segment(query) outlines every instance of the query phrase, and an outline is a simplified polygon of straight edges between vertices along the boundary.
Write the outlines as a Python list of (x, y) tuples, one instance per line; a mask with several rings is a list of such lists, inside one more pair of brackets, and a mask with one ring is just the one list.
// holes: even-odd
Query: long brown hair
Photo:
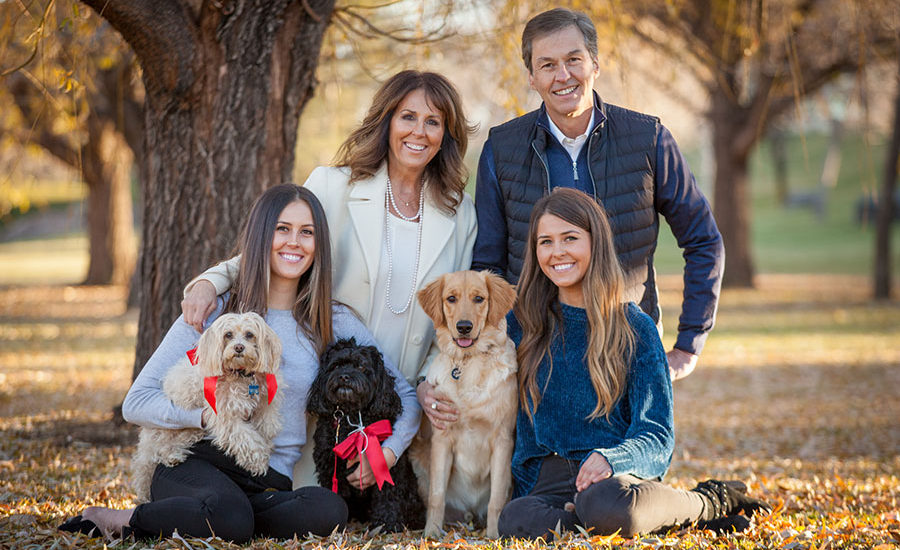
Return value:
[(586, 193), (570, 188), (557, 188), (536, 203), (531, 213), (528, 240), (523, 270), (518, 286), (518, 297), (514, 311), (524, 333), (517, 350), (519, 394), (522, 406), (531, 418), (542, 397), (535, 377), (542, 358), (549, 355), (551, 341), (562, 323), (558, 302), (558, 289), (541, 270), (536, 254), (536, 239), (538, 222), (543, 215), (551, 214), (589, 233), (591, 252), (590, 261), (581, 286), (589, 325), (588, 346), (585, 359), (598, 402), (588, 419), (607, 417), (625, 389), (628, 369), (634, 346), (634, 334), (626, 318), (623, 300), (624, 278), (613, 244), (611, 227), (603, 209)]
[(239, 270), (224, 312), (240, 312), (253, 311), (265, 317), (267, 311), (271, 252), (274, 233), (280, 214), (290, 204), (299, 200), (309, 205), (313, 217), (315, 250), (313, 263), (299, 280), (297, 297), (292, 308), (292, 314), (303, 334), (310, 339), (320, 355), (332, 340), (331, 255), (329, 231), (324, 211), (319, 201), (311, 191), (292, 183), (286, 183), (271, 187), (260, 195), (253, 205), (250, 214), (239, 239), (236, 252), (241, 255)]
[(464, 114), (460, 97), (453, 85), (444, 77), (436, 73), (404, 70), (389, 78), (374, 95), (372, 104), (359, 127), (354, 130), (338, 150), (335, 161), (336, 166), (349, 167), (351, 171), (350, 183), (373, 176), (388, 157), (390, 124), (397, 106), (409, 93), (420, 89), (424, 91), (427, 101), (444, 116), (444, 132), (440, 149), (424, 170), (431, 201), (439, 208), (448, 213), (454, 213), (461, 200), (468, 176), (468, 172), (463, 162), (469, 136), (477, 127), (468, 123)]

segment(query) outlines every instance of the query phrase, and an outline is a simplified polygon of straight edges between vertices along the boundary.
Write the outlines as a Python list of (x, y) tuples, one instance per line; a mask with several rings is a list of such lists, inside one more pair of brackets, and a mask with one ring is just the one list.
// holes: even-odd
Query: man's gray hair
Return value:
[(532, 61), (532, 48), (534, 40), (572, 26), (576, 27), (583, 34), (585, 46), (592, 58), (596, 59), (598, 55), (597, 36), (596, 28), (589, 17), (582, 12), (564, 8), (557, 8), (541, 13), (535, 16), (527, 22), (522, 34), (522, 58), (530, 74), (533, 72)]

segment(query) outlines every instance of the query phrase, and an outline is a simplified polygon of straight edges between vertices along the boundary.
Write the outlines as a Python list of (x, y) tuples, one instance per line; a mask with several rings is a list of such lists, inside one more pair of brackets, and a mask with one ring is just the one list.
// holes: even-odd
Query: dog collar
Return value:
[[(215, 392), (219, 376), (204, 377), (204, 395), (215, 414), (217, 414), (216, 399)], [(271, 404), (277, 391), (277, 380), (274, 374), (266, 374), (266, 384), (267, 388), (268, 404)], [(197, 347), (186, 352), (187, 357), (192, 365), (197, 365), (199, 359), (197, 355)], [(259, 384), (250, 384), (248, 388), (248, 395), (259, 395)], [(241, 372), (241, 376), (246, 377), (250, 377), (254, 375)]]
[[(213, 411), (217, 414), (216, 399), (215, 393), (219, 376), (204, 377), (204, 395), (206, 400), (209, 404)], [(277, 392), (277, 379), (274, 374), (266, 374), (266, 384), (267, 388), (268, 404), (271, 404)], [(250, 384), (248, 387), (248, 395), (259, 395), (259, 384)]]

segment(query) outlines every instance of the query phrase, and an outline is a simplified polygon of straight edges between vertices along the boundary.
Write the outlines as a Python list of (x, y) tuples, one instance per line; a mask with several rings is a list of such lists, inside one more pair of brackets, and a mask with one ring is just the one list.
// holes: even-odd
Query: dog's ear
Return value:
[(224, 346), (224, 335), (225, 327), (231, 324), (231, 314), (225, 314), (216, 319), (203, 333), (200, 338), (197, 347), (197, 366), (205, 376), (213, 376), (221, 374), (221, 365)]
[(263, 372), (274, 373), (280, 366), (282, 351), (282, 344), (277, 334), (265, 321), (262, 317), (255, 313), (250, 313), (252, 321), (256, 326), (255, 329), (260, 349), (260, 359), (263, 366)]
[(488, 271), (483, 271), (489, 294), (489, 308), (486, 323), (489, 326), (496, 327), (512, 308), (516, 298), (515, 287), (498, 275)]
[(443, 282), (444, 277), (440, 276), (420, 290), (417, 294), (418, 301), (423, 310), (433, 322), (436, 328), (445, 324), (442, 304)]
[(369, 409), (371, 413), (379, 418), (387, 418), (393, 421), (398, 416), (402, 406), (400, 399), (395, 389), (395, 380), (393, 375), (385, 368), (382, 354), (373, 346), (365, 346), (363, 349), (369, 357), (375, 378), (375, 391)]
[(325, 363), (320, 363), (317, 375), (310, 387), (308, 394), (307, 411), (320, 415), (326, 415), (329, 413), (325, 398), (327, 376), (324, 375), (325, 367)]

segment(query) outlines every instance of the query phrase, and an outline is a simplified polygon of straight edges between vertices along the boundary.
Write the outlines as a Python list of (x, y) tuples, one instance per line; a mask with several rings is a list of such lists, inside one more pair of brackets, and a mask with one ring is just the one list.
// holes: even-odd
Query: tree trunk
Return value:
[(726, 257), (723, 287), (753, 288), (755, 270), (752, 257), (750, 237), (750, 214), (751, 208), (748, 179), (748, 150), (736, 150), (735, 143), (739, 142), (738, 135), (745, 131), (743, 113), (722, 91), (713, 92), (712, 103), (713, 145), (716, 162), (713, 211), (719, 229), (722, 234)]
[(789, 179), (787, 165), (788, 156), (787, 153), (787, 137), (786, 132), (782, 128), (776, 127), (771, 130), (770, 135), (770, 149), (773, 169), (776, 198), (778, 202), (782, 207), (786, 206), (789, 193)]
[(891, 229), (895, 215), (894, 210), (894, 199), (898, 174), (898, 162), (900, 162), (900, 65), (898, 65), (897, 85), (895, 103), (895, 115), (891, 142), (886, 154), (884, 175), (878, 203), (877, 216), (874, 276), (874, 298), (879, 299), (891, 299)]
[(92, 119), (88, 123), (88, 141), (82, 152), (84, 181), (89, 187), (86, 219), (89, 239), (90, 257), (88, 272), (83, 284), (128, 284), (134, 269), (136, 259), (131, 190), (131, 172), (133, 165), (133, 153), (111, 120)]
[(121, 32), (141, 61), (145, 90), (145, 161), (142, 167), (143, 229), (139, 279), (141, 294), (137, 349), (133, 372), (136, 376), (180, 312), (181, 289), (191, 277), (230, 254), (252, 201), (264, 189), (291, 179), (299, 115), (312, 94), (322, 38), (334, 7), (334, 0), (262, 0), (205, 2), (194, 13), (189, 5), (172, 0), (84, 0)]

